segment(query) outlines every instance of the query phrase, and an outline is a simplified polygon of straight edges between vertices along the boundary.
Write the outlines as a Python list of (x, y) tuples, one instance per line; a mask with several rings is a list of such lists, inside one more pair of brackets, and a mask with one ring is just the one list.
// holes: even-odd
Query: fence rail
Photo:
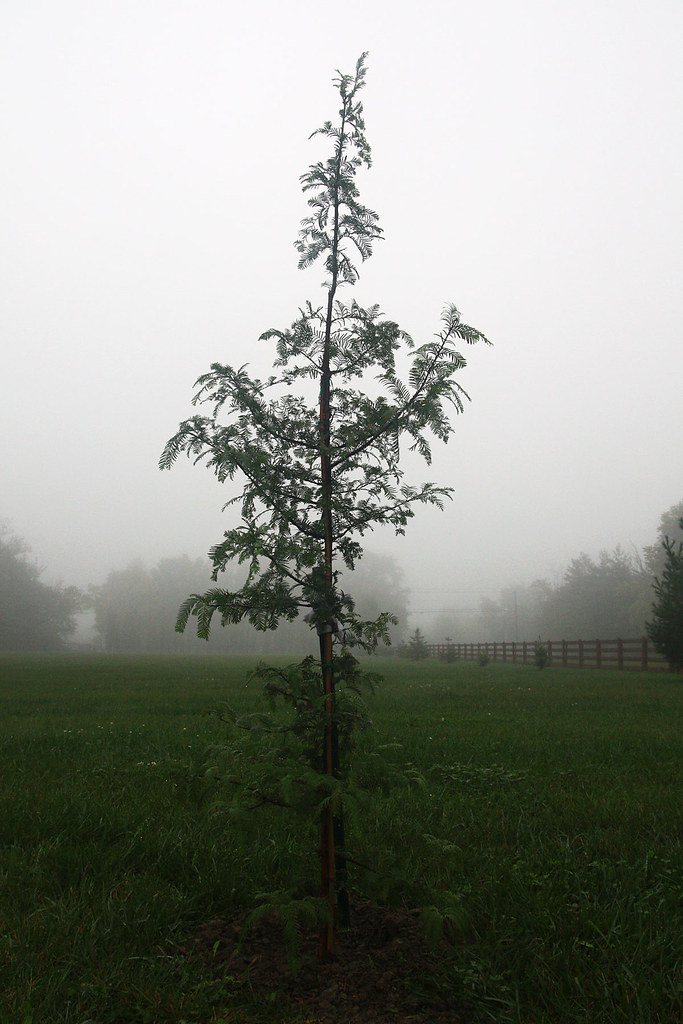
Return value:
[[(667, 660), (656, 651), (652, 643), (646, 638), (619, 638), (611, 640), (544, 640), (552, 664), (564, 667), (663, 671), (672, 669)], [(426, 645), (429, 655), (451, 661), (457, 659), (475, 661), (485, 655), (492, 662), (534, 665), (534, 641), (505, 641), (498, 642), (448, 643)]]

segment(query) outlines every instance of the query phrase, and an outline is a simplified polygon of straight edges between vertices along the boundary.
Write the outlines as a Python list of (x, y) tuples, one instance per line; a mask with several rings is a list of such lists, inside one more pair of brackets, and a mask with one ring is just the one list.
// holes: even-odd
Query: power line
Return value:
[(416, 610), (410, 609), (408, 613), (410, 616), (415, 615), (463, 613), (475, 613), (479, 611), (479, 609), (471, 607), (466, 607), (464, 608), (451, 608), (429, 609)]

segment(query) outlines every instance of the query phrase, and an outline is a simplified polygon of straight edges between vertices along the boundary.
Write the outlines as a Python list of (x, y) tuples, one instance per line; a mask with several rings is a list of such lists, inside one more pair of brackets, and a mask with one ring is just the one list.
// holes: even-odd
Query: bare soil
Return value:
[(240, 946), (245, 915), (208, 921), (196, 929), (191, 953), (201, 957), (214, 972), (232, 977), (238, 985), (243, 985), (261, 1002), (288, 1009), (295, 1018), (315, 1024), (469, 1024), (473, 1015), (452, 997), (446, 984), (448, 946), (432, 951), (425, 942), (419, 911), (383, 907), (352, 898), (350, 927), (338, 930), (334, 957), (321, 965), (317, 959), (317, 929), (302, 932), (298, 972), (292, 973), (279, 920), (275, 917), (265, 918), (251, 928)]

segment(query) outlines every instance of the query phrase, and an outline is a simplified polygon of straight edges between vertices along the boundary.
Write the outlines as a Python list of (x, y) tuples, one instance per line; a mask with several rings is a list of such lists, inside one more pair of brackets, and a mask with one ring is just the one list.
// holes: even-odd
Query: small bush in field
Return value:
[(406, 656), (412, 660), (421, 660), (429, 657), (429, 653), (425, 636), (422, 633), (418, 627), (410, 637), (406, 650)]
[(551, 660), (548, 648), (539, 638), (534, 644), (534, 663), (539, 670), (540, 670), (550, 665)]

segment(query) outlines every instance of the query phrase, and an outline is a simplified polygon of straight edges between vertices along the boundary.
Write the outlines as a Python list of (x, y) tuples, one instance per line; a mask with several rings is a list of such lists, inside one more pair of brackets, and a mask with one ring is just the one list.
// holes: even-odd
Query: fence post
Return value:
[(563, 667), (567, 667), (568, 659), (568, 645), (566, 640), (562, 640), (562, 663)]
[(617, 666), (619, 670), (623, 670), (623, 641), (620, 637), (617, 640)]
[(647, 638), (643, 637), (641, 641), (641, 670), (646, 671), (648, 667), (648, 642)]
[(601, 645), (601, 641), (598, 639), (596, 639), (596, 667), (601, 669), (602, 656)]

